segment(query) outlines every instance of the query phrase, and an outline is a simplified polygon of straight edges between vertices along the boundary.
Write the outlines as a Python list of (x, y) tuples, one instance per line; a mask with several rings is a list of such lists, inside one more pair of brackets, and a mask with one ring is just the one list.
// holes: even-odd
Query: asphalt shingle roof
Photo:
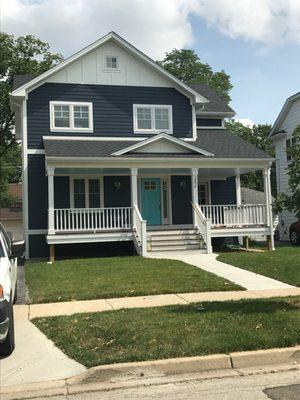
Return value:
[[(201, 129), (198, 132), (198, 139), (194, 142), (190, 142), (192, 145), (213, 153), (215, 158), (244, 158), (248, 159), (255, 158), (272, 158), (268, 154), (258, 149), (251, 144), (225, 130)], [(81, 140), (63, 140), (44, 139), (45, 152), (47, 157), (116, 157), (111, 154), (139, 142), (130, 140), (126, 141), (86, 140), (84, 138)], [(157, 157), (180, 158), (185, 157), (190, 158), (200, 158), (207, 157), (200, 154), (192, 153), (187, 154), (169, 153), (168, 154), (162, 153), (142, 153), (132, 152), (119, 157)]]
[(209, 100), (209, 103), (205, 103), (202, 111), (211, 112), (219, 112), (234, 113), (234, 110), (227, 104), (225, 100), (219, 97), (216, 92), (207, 85), (203, 83), (190, 83), (189, 86), (208, 100)]
[(13, 78), (13, 90), (15, 90), (27, 83), (36, 77), (36, 76), (31, 74), (27, 74), (25, 75), (15, 75)]

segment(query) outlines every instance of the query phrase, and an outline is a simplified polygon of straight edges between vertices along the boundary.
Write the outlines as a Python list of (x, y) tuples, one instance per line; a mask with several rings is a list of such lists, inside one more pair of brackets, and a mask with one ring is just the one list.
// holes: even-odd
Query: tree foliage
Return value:
[[(263, 124), (255, 125), (251, 128), (245, 126), (241, 123), (233, 120), (226, 123), (226, 128), (232, 133), (246, 141), (254, 145), (259, 149), (264, 151), (270, 155), (270, 156), (274, 156), (274, 152), (272, 148), (272, 141), (268, 138), (271, 130), (271, 125), (267, 124)], [(256, 172), (245, 174), (241, 176), (241, 181), (243, 186), (256, 190), (263, 191), (264, 187), (262, 172), (257, 170)], [(273, 165), (272, 170), (271, 179), (272, 193), (276, 195), (276, 186), (275, 165)]]
[(49, 43), (46, 43), (31, 35), (23, 36), (17, 38), (0, 31), (0, 206), (7, 206), (10, 201), (10, 197), (7, 191), (8, 187), (8, 183), (15, 182), (20, 180), (21, 163), (21, 153), (19, 144), (14, 135), (14, 115), (11, 110), (9, 96), (13, 87), (13, 80), (15, 75), (29, 74), (38, 75), (44, 72), (62, 60), (61, 54), (51, 54)]
[(186, 49), (175, 49), (166, 54), (165, 58), (161, 61), (157, 61), (161, 66), (169, 72), (185, 83), (205, 83), (217, 92), (217, 94), (228, 102), (231, 100), (229, 93), (233, 86), (230, 81), (230, 76), (223, 70), (218, 72), (214, 72), (209, 64), (205, 63), (202, 63), (195, 51)]
[(292, 158), (288, 165), (289, 187), (288, 193), (279, 193), (276, 200), (276, 211), (280, 212), (285, 209), (296, 215), (296, 217), (300, 219), (300, 125), (298, 125), (294, 131), (292, 137), (292, 146), (287, 150), (287, 154)]

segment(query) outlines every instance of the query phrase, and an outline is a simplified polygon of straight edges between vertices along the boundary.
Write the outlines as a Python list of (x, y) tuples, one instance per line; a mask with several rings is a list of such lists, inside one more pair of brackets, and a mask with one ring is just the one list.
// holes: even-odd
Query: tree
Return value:
[(9, 95), (13, 87), (13, 79), (15, 75), (28, 74), (39, 75), (58, 63), (64, 58), (59, 54), (51, 54), (49, 43), (46, 43), (31, 35), (23, 36), (17, 38), (0, 31), (0, 161), (0, 206), (6, 206), (10, 203), (11, 199), (8, 193), (8, 183), (14, 182), (20, 180), (21, 162), (21, 153), (19, 144), (14, 135), (14, 115), (10, 108)]
[[(272, 148), (272, 141), (268, 138), (271, 130), (271, 125), (267, 124), (263, 124), (255, 125), (251, 128), (245, 126), (239, 122), (233, 120), (226, 123), (226, 128), (232, 133), (250, 143), (254, 145), (259, 149), (264, 151), (270, 155), (274, 157), (274, 152)], [(256, 190), (263, 191), (264, 187), (262, 172), (257, 170), (256, 172), (245, 174), (241, 176), (241, 181), (243, 186)], [(272, 167), (271, 181), (272, 191), (273, 194), (276, 194), (276, 184), (275, 167), (275, 163)]]
[(277, 197), (275, 207), (277, 212), (281, 212), (285, 209), (294, 214), (300, 219), (300, 125), (298, 125), (294, 131), (292, 137), (292, 143), (291, 147), (287, 150), (287, 154), (292, 158), (288, 165), (289, 187), (289, 193), (279, 193)]
[(231, 100), (229, 93), (233, 86), (230, 81), (230, 76), (223, 70), (219, 72), (214, 72), (209, 64), (205, 63), (202, 63), (195, 51), (186, 49), (175, 49), (166, 54), (165, 58), (161, 61), (157, 61), (161, 66), (169, 72), (185, 83), (205, 83), (217, 92), (219, 96), (228, 102)]

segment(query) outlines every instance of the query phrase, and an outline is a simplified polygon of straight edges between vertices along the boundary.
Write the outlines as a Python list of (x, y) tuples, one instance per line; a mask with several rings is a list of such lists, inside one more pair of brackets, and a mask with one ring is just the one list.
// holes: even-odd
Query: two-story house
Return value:
[[(292, 135), (295, 129), (300, 123), (300, 91), (287, 99), (276, 120), (272, 128), (270, 135), (270, 139), (272, 139), (275, 148), (276, 168), (277, 192), (280, 193), (287, 193), (289, 190), (289, 186), (288, 182), (289, 178), (288, 173), (288, 165), (291, 159), (287, 151), (287, 150), (292, 144)], [(289, 240), (289, 228), (291, 224), (296, 221), (295, 215), (287, 211), (283, 211), (280, 215), (280, 219), (278, 228), (280, 240)]]
[[(82, 255), (94, 250), (114, 249), (114, 255), (127, 244), (143, 256), (152, 251), (201, 249), (205, 252), (211, 252), (213, 238), (236, 237), (251, 235), (264, 235), (270, 237), (270, 246), (274, 249), (270, 197), (270, 167), (272, 160), (268, 155), (226, 131), (223, 119), (234, 116), (234, 111), (208, 87), (202, 84), (186, 85), (115, 33), (111, 32), (38, 77), (26, 76), (16, 77), (15, 88), (11, 96), (11, 103), (16, 115), (16, 132), (22, 140), (23, 154), (23, 209), (27, 258), (72, 255), (77, 251)], [(265, 186), (265, 200), (263, 204), (241, 204), (240, 174), (258, 170), (263, 170)]]

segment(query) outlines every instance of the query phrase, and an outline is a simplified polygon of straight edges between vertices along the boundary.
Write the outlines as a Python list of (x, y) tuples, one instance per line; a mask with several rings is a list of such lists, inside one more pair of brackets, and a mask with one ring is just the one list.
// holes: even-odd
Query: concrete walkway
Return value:
[(31, 382), (39, 382), (52, 380), (63, 379), (82, 373), (87, 369), (84, 366), (69, 358), (60, 350), (39, 330), (27, 319), (25, 314), (18, 312), (18, 307), (25, 307), (23, 306), (15, 306), (16, 310), (15, 321), (15, 330), (16, 348), (12, 355), (6, 358), (0, 359), (0, 387), (10, 385), (23, 384)]
[(14, 309), (15, 311), (15, 318), (28, 319), (66, 315), (70, 315), (78, 313), (88, 313), (109, 311), (127, 308), (142, 308), (155, 307), (211, 301), (223, 301), (277, 297), (296, 296), (300, 296), (300, 288), (294, 287), (263, 290), (241, 291), (205, 292), (185, 293), (130, 297), (94, 300), (72, 301), (65, 302), (25, 305), (16, 305)]
[(256, 290), (281, 289), (293, 288), (293, 286), (287, 284), (243, 269), (221, 262), (216, 259), (219, 254), (205, 254), (195, 251), (187, 251), (183, 252), (166, 252), (148, 253), (148, 258), (159, 258), (180, 260), (186, 263), (190, 264), (219, 276), (239, 285), (251, 291)]

